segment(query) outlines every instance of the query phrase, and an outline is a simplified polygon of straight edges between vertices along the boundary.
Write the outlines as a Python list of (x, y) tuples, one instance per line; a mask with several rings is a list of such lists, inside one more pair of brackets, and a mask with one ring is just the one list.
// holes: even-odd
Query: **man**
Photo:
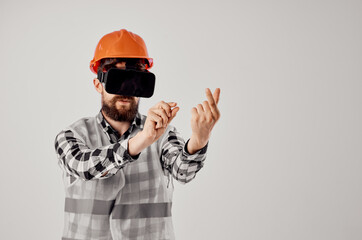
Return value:
[[(63, 171), (63, 178), (65, 186), (65, 204), (63, 240), (79, 239), (174, 239), (171, 212), (173, 185), (168, 183), (174, 178), (182, 183), (186, 183), (192, 180), (203, 165), (211, 131), (220, 116), (217, 105), (221, 89), (216, 89), (213, 96), (210, 89), (206, 89), (207, 100), (193, 108), (191, 121), (192, 135), (186, 143), (174, 127), (169, 124), (179, 111), (178, 103), (161, 101), (148, 111), (147, 117), (138, 112), (139, 97), (130, 95), (130, 88), (121, 89), (119, 84), (128, 77), (138, 90), (137, 95), (142, 95), (142, 91), (150, 86), (138, 79), (154, 80), (153, 75), (147, 70), (152, 67), (153, 60), (149, 56), (143, 39), (129, 31), (124, 29), (104, 35), (97, 45), (94, 57), (90, 64), (91, 70), (99, 75), (93, 81), (96, 91), (101, 94), (102, 108), (96, 116), (83, 118), (75, 122), (56, 135), (55, 146), (59, 164)], [(114, 76), (124, 76), (122, 81)], [(127, 94), (113, 94), (122, 92)]]

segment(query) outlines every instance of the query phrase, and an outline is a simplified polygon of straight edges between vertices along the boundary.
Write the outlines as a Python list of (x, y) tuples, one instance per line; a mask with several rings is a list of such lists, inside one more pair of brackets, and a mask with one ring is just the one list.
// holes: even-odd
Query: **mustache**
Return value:
[(118, 97), (114, 97), (113, 101), (119, 101), (117, 100), (126, 101), (132, 101), (130, 102), (134, 101), (134, 97), (130, 96), (116, 96)]

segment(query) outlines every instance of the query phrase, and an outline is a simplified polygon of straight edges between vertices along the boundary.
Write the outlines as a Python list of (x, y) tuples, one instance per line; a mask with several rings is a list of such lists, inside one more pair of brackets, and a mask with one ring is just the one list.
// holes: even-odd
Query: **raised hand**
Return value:
[(207, 100), (200, 104), (199, 104), (191, 110), (192, 117), (191, 120), (192, 135), (189, 142), (187, 147), (190, 154), (192, 154), (206, 145), (210, 137), (212, 129), (220, 117), (220, 113), (217, 105), (219, 101), (220, 93), (220, 88), (216, 88), (216, 89), (212, 95), (210, 88), (205, 89)]

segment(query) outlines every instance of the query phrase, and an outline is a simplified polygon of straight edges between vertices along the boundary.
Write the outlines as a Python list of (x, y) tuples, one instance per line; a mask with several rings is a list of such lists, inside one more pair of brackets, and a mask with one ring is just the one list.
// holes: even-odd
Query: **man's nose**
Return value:
[(126, 63), (124, 62), (120, 62), (115, 65), (118, 69), (126, 69)]

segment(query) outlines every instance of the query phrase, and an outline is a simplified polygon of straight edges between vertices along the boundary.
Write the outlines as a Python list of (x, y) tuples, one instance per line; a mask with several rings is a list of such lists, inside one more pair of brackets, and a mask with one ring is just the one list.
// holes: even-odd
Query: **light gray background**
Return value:
[(94, 89), (92, 80), (95, 76), (88, 67), (98, 40), (106, 33), (125, 28), (142, 36), (155, 63), (152, 70), (157, 76), (156, 94), (150, 99), (142, 99), (140, 109), (142, 113), (161, 100), (178, 102), (181, 108), (173, 123), (187, 140), (190, 135), (190, 109), (205, 99), (204, 91), (205, 87), (221, 88), (220, 108), (221, 117), (212, 134), (205, 166), (194, 181), (186, 185), (175, 183), (173, 217), (177, 239), (310, 240), (353, 240), (362, 239), (362, 109), (362, 2), (357, 0), (325, 1), (317, 0), (287, 1), (142, 1), (9, 1), (0, 2), (1, 132), (1, 181), (0, 218), (1, 236), (5, 239), (60, 239), (63, 226), (63, 212), (64, 190), (53, 144), (55, 136), (60, 130), (80, 118), (97, 114), (100, 108), (100, 96)]

